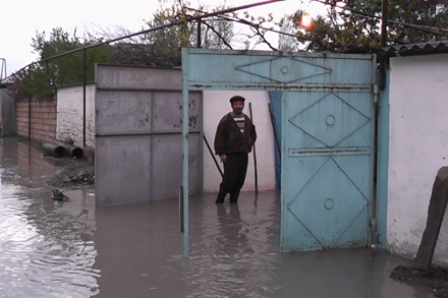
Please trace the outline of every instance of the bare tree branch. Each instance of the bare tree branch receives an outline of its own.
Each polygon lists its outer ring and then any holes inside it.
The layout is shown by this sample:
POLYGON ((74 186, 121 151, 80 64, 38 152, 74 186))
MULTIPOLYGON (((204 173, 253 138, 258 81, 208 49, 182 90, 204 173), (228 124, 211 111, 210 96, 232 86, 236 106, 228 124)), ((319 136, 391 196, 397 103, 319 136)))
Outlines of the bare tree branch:
POLYGON ((224 42, 224 43, 228 48, 233 49, 232 47, 218 31, 212 26, 203 20, 202 19, 202 24, 204 24, 206 26, 216 34, 220 39, 220 40, 224 42))

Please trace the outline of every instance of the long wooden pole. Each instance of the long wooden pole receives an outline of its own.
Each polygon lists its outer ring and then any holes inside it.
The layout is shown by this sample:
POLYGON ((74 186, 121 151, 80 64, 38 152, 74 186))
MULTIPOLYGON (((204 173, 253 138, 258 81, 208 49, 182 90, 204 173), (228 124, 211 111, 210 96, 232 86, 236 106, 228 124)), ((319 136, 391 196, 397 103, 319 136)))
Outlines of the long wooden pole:
POLYGON ((215 155, 214 155, 210 145, 209 145, 208 141, 205 136, 204 134, 203 137, 203 138, 210 153, 218 170, 220 173, 221 177, 223 177, 223 173, 215 157, 215 155))
MULTIPOLYGON (((258 194, 258 180, 257 165, 256 148, 255 143, 253 146, 254 168, 254 172, 255 182, 255 193, 258 194)), ((253 122, 253 120, 252 106, 250 102, 249 101, 249 105, 250 117, 253 122)))

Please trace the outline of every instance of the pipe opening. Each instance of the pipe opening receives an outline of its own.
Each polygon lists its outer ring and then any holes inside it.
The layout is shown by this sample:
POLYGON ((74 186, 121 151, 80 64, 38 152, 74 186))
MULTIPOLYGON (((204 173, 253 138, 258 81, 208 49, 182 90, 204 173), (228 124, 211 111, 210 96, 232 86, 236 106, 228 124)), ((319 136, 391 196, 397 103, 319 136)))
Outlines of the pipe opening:
POLYGON ((83 149, 77 147, 76 149, 75 147, 72 151, 72 157, 81 158, 83 157, 83 149))

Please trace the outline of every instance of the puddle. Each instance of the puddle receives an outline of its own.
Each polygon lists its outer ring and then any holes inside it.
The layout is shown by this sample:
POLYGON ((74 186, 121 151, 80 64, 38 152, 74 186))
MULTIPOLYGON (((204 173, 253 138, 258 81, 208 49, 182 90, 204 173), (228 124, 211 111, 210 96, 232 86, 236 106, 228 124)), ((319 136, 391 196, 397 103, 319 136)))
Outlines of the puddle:
POLYGON ((396 265, 406 265, 407 261, 378 249, 353 249, 299 253, 279 253, 280 231, 280 205, 278 193, 274 191, 262 192, 256 198, 254 193, 242 193, 237 206, 214 205, 214 194, 190 198, 191 259, 183 259, 182 236, 179 232, 178 206, 177 199, 122 206, 95 208, 95 188, 89 187, 63 191, 70 199, 67 203, 50 200, 53 188, 45 182, 63 169, 64 162, 47 162, 36 149, 28 144, 2 139, 0 151, 2 164, 0 178, 0 297, 156 297, 249 297, 360 298, 394 298, 399 297, 432 298, 428 292, 395 282, 387 276, 396 265))

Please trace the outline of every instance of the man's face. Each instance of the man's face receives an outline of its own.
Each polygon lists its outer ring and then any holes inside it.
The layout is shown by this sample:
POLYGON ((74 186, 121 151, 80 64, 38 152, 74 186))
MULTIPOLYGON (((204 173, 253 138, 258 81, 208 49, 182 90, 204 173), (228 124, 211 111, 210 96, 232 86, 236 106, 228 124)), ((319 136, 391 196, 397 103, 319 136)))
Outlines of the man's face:
POLYGON ((241 115, 243 108, 244 110, 244 102, 240 101, 234 101, 232 104, 232 108, 234 113, 239 115, 240 113, 241 115))

